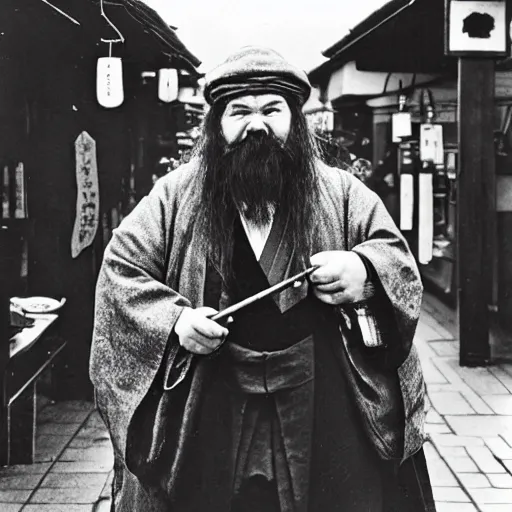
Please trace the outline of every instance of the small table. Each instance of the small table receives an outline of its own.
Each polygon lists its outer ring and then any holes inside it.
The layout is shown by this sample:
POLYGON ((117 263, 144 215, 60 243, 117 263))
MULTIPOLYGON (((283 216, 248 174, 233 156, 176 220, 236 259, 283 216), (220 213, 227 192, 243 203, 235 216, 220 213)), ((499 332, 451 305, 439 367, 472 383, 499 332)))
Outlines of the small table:
POLYGON ((45 314, 27 314, 27 317, 34 319, 34 325, 25 328, 10 339, 9 360, 1 377, 2 395, 2 412, 0 417, 1 429, 0 464, 27 464, 33 462, 35 449, 36 401, 36 384, 43 371, 51 365, 55 358, 66 345, 66 341, 50 334, 60 315, 53 313, 45 314))

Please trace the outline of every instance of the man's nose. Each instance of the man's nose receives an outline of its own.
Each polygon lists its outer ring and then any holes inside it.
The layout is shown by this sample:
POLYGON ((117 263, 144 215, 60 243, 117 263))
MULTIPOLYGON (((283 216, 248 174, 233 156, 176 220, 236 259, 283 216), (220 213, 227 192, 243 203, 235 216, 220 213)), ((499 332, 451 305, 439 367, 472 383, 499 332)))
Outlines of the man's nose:
POLYGON ((263 116, 259 115, 252 115, 246 127, 246 133, 252 132, 263 131, 267 134, 269 133, 269 130, 267 126, 264 121, 263 116))

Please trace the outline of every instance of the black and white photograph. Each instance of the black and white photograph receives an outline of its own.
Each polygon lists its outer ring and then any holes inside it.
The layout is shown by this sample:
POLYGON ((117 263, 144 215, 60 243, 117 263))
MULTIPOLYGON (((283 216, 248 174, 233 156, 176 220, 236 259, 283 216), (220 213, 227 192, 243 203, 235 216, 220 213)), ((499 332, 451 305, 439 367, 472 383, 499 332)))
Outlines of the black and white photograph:
POLYGON ((512 508, 512 110, 511 1, 411 0, 0 0, 0 512, 510 512, 512 508))

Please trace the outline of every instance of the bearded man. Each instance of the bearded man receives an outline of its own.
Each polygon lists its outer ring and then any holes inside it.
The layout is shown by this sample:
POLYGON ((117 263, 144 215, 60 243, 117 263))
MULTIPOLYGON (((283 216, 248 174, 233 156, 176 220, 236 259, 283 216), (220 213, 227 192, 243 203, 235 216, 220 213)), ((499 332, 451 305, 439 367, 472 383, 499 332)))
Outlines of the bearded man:
POLYGON ((319 160, 301 108, 311 91, 307 76, 270 49, 246 46, 206 76, 205 97, 211 107, 205 118, 201 143, 193 160, 161 179, 114 233, 105 255, 98 282, 91 374, 99 410, 110 431, 116 456, 113 506, 116 511, 239 512, 314 512, 318 511, 369 512, 414 512, 435 510, 423 452, 424 384, 413 341, 422 293, 418 270, 404 240, 377 196, 348 172, 329 167, 319 160), (211 316, 311 266, 315 267, 308 279, 238 310, 227 325, 214 321, 211 316))

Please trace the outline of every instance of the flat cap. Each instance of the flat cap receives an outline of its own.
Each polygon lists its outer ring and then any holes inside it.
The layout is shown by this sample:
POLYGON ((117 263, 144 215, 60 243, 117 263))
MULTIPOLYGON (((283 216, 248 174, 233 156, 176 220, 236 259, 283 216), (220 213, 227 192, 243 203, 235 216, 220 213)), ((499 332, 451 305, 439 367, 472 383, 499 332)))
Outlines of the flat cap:
POLYGON ((238 96, 253 94, 275 93, 280 95, 294 97, 302 106, 310 96, 311 86, 306 73, 287 62, 280 54, 271 49, 257 46, 248 46, 242 48, 227 58, 227 60, 205 75, 205 89, 204 93, 206 101, 211 105, 221 100, 228 101, 238 96))

